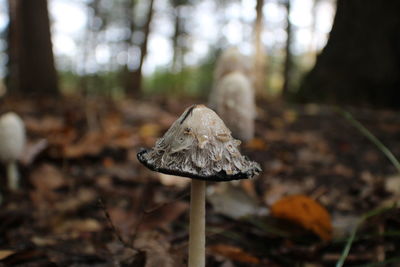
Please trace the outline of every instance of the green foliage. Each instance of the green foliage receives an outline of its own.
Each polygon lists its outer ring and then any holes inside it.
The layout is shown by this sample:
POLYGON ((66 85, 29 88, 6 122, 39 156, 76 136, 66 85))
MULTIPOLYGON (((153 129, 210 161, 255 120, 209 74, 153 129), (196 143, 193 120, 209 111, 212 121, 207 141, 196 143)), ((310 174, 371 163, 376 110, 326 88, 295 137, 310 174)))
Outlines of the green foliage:
POLYGON ((121 71, 104 72, 100 72, 83 76, 82 76, 70 71, 65 71, 63 72, 59 72, 59 77, 61 88, 62 93, 66 94, 70 94, 87 93, 93 95, 101 95, 114 97, 115 96, 119 96, 123 93, 123 89, 121 85, 121 71))
POLYGON ((204 62, 197 66, 186 67, 182 71, 175 73, 166 68, 157 69, 150 77, 145 77, 144 84, 144 93, 149 94, 165 94, 171 96, 180 96, 203 97, 208 95, 211 89, 213 80, 213 73, 215 61, 213 57, 209 57, 204 62))
MULTIPOLYGON (((212 87, 213 79, 213 73, 215 62, 215 56, 210 54, 203 62, 195 66, 185 67, 181 72, 172 72, 169 68, 164 67, 157 70, 149 76, 144 77, 143 92, 146 96, 155 94, 162 95, 167 95, 173 97, 183 96, 194 97, 206 97, 209 93, 212 87)), ((82 76, 70 71, 64 71, 59 73, 60 84, 62 85, 61 91, 65 94, 87 93, 106 96, 117 97, 124 95, 124 70, 122 69, 116 71, 100 72, 88 75, 82 76)))

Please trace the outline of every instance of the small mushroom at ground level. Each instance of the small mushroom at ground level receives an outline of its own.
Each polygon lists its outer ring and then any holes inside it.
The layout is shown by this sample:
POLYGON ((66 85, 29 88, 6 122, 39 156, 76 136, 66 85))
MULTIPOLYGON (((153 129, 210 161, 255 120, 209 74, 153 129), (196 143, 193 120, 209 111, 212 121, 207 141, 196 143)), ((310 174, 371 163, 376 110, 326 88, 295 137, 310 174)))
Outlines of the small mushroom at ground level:
POLYGON ((23 151, 26 142, 25 127, 23 122, 21 118, 16 114, 12 112, 8 112, 0 117, 0 160, 6 165, 7 169, 8 187, 10 191, 14 191, 18 190, 19 186, 19 175, 18 171, 17 162, 19 157, 23 151))
POLYGON ((138 160, 151 170, 168 174, 192 178, 191 191, 189 249, 189 267, 205 267, 205 190, 206 186, 205 181, 226 181, 250 178, 260 173, 261 169, 258 163, 250 161, 237 150, 241 142, 231 137, 230 131, 216 113, 203 105, 193 105, 184 111, 180 118, 176 120, 162 138, 157 141, 154 148, 138 152, 138 160))
POLYGON ((223 120, 231 131, 233 136, 243 141, 248 141, 254 138, 254 123, 256 112, 256 108, 254 90, 248 78, 242 72, 235 71, 223 77, 217 84, 216 103, 216 110, 218 114, 223 120))

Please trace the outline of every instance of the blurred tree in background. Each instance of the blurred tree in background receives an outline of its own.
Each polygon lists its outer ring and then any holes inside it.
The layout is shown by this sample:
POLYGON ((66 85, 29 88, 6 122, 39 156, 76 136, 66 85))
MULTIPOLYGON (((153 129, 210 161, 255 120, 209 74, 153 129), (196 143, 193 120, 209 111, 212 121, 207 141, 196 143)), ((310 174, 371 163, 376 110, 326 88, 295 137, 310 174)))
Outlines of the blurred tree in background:
POLYGON ((286 97, 288 96, 290 89, 291 85, 291 81, 293 62, 292 53, 291 48, 293 40, 293 32, 292 25, 289 18, 290 13, 291 9, 291 4, 290 0, 284 0, 284 4, 286 11, 286 33, 287 35, 285 49, 285 56, 283 73, 283 77, 282 94, 286 97))
MULTIPOLYGON (((152 21, 154 10, 153 5, 154 7, 154 0, 149 0, 145 19, 144 24, 140 27, 143 35, 143 39, 139 46, 140 50, 140 56, 139 63, 137 69, 133 73, 132 77, 128 77, 128 82, 127 91, 137 95, 141 91, 142 85, 142 73, 144 61, 147 53, 148 42, 150 33, 150 26, 152 21)), ((131 2, 133 0, 128 0, 131 2)))
POLYGON ((28 94, 34 93, 37 94, 49 94, 51 95, 58 94, 58 88, 56 70, 54 64, 50 31, 50 26, 47 5, 47 0, 8 0, 9 19, 10 21, 8 31, 8 80, 7 85, 11 93, 28 94))
MULTIPOLYGON (((59 87, 63 93, 77 93, 87 95, 129 96, 138 97, 152 94, 206 97, 212 85, 212 74, 215 61, 221 51, 230 46, 237 46, 245 54, 253 59, 254 73, 254 82, 258 95, 262 97, 280 97, 308 101, 320 101, 340 103, 371 103, 394 106, 399 84, 399 17, 396 12, 399 8, 399 1, 391 0, 383 4, 373 0, 361 1, 338 1, 338 7, 329 41, 314 66, 316 55, 325 44, 331 23, 327 17, 330 13, 333 19, 336 1, 332 0, 228 0, 208 1, 176 0, 118 0, 114 1, 94 0, 64 2, 65 6, 78 5, 85 18, 80 37, 75 37, 74 56, 61 56, 56 53, 57 73, 55 69, 52 49, 50 24, 58 21, 56 16, 49 21, 46 0, 20 1, 8 0, 9 23, 7 36, 8 50, 8 88, 11 93, 24 92, 58 94, 57 75, 60 79, 59 87), (163 61, 162 65, 155 65, 154 61, 163 61), (374 15, 377 19, 371 20, 374 15), (303 77, 311 69, 310 73, 303 77)), ((48 0, 51 7, 61 0, 48 0)), ((53 33, 53 39, 60 48, 60 43, 53 33)))
POLYGON ((256 8, 256 17, 254 25, 254 36, 255 41, 254 46, 255 53, 254 54, 254 60, 255 82, 255 88, 258 95, 265 95, 266 73, 266 57, 265 48, 262 41, 262 35, 264 24, 264 16, 263 14, 264 0, 257 0, 255 10, 256 8))
POLYGON ((400 1, 396 0, 381 1, 369 0, 358 1, 338 0, 337 5, 337 11, 329 40, 311 72, 306 76, 298 94, 298 98, 304 101, 321 101, 345 104, 364 104, 399 107, 400 91, 400 18, 399 14, 400 8, 400 1))

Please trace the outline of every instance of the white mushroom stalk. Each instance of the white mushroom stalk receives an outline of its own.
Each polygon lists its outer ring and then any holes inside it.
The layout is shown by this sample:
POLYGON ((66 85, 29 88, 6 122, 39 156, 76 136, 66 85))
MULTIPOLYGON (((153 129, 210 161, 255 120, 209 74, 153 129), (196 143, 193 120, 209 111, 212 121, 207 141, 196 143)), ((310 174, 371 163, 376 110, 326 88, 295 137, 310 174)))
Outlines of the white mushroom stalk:
POLYGON ((230 131, 214 111, 202 105, 195 105, 188 108, 173 124, 163 137, 156 142, 155 147, 149 150, 144 150, 138 153, 138 160, 151 170, 173 175, 193 178, 191 186, 190 222, 189 253, 189 267, 205 267, 205 192, 206 186, 205 181, 226 181, 250 178, 259 173, 261 169, 258 163, 250 161, 239 152, 238 148, 240 141, 232 138, 230 131))
POLYGON ((7 171, 8 187, 10 191, 17 191, 19 188, 19 182, 20 178, 18 169, 17 162, 15 161, 9 161, 7 165, 7 171))
POLYGON ((189 253, 188 266, 193 267, 201 267, 205 266, 205 213, 206 215, 205 206, 206 182, 201 180, 192 180, 191 185, 190 217, 189 234, 189 253))
POLYGON ((24 124, 21 118, 17 114, 10 112, 5 114, 0 117, 0 160, 6 165, 7 171, 8 187, 10 191, 15 191, 19 189, 19 174, 17 164, 18 159, 22 152, 24 148, 26 140, 25 129, 24 124))

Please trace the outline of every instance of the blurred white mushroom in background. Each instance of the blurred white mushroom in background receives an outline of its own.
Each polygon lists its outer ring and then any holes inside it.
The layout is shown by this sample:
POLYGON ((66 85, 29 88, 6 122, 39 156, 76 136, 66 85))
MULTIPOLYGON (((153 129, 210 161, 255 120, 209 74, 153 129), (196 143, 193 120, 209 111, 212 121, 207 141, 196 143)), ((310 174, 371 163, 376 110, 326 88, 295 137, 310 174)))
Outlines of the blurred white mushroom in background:
POLYGON ((214 84, 209 99, 209 106, 214 109, 223 120, 231 131, 233 136, 243 141, 250 141, 254 136, 254 122, 256 114, 255 94, 251 79, 252 67, 250 59, 245 56, 236 48, 232 47, 223 52, 217 62, 214 74, 214 84))
POLYGON ((252 78, 252 64, 250 58, 245 56, 235 47, 230 47, 225 50, 219 57, 216 63, 216 66, 214 72, 214 84, 209 96, 208 106, 215 110, 217 105, 216 101, 216 97, 218 89, 218 84, 221 79, 228 74, 237 71, 243 73, 251 82, 252 78))
POLYGON ((254 92, 250 82, 244 74, 236 71, 224 76, 218 84, 218 88, 216 97, 217 103, 216 110, 217 114, 221 117, 227 126, 232 131, 232 135, 242 141, 250 141, 254 136, 254 122, 256 111, 255 109, 254 92))
POLYGON ((18 190, 19 186, 19 174, 17 164, 18 159, 24 149, 26 141, 25 127, 23 121, 18 115, 13 112, 9 112, 0 116, 0 161, 4 163, 7 169, 8 187, 10 191, 14 191, 18 190))

